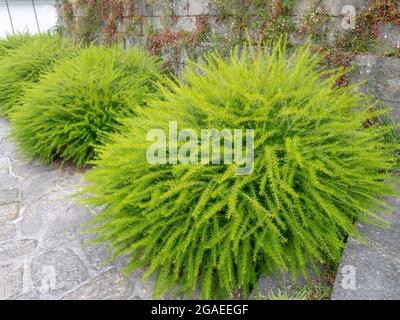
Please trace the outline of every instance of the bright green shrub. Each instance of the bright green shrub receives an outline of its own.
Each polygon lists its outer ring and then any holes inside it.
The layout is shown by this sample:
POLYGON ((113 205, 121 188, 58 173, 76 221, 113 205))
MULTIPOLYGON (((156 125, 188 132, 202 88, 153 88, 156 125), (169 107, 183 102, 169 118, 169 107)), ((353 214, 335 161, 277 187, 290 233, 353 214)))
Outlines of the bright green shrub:
POLYGON ((102 212, 94 217, 91 231, 98 235, 98 242, 106 241, 118 256, 129 255, 126 273, 138 267, 147 267, 146 276, 157 273, 157 294, 176 284, 187 293, 194 293, 199 284, 203 298, 232 296, 239 291, 246 297, 261 274, 287 270, 294 276, 317 264, 338 261, 347 235, 357 235, 353 223, 355 218, 382 224, 375 211, 390 210, 381 197, 396 193, 391 171, 394 165, 393 146, 384 143, 384 127, 364 125, 367 119, 377 116, 366 103, 367 99, 356 92, 356 87, 339 88, 334 86, 339 73, 329 74, 317 69, 319 59, 304 46, 289 54, 282 43, 277 43, 272 52, 259 50, 241 55, 235 50, 227 63, 216 54, 210 55, 204 63, 189 65, 183 75, 183 82, 166 80, 161 99, 152 100, 141 121, 133 121, 127 131, 112 137, 113 142, 104 148, 95 168, 86 174, 85 203, 101 208, 102 212), (177 120, 179 128, 255 129, 255 156, 253 174, 236 176, 235 165, 164 164, 151 166, 146 160, 146 149, 152 142, 146 142, 146 133, 153 128, 164 128, 168 137, 169 120, 177 120))
POLYGON ((1 58, 7 55, 17 48, 21 45, 35 38, 35 36, 31 35, 28 33, 17 33, 19 34, 11 35, 7 35, 7 37, 0 39, 0 58, 1 58))
POLYGON ((147 96, 155 91, 153 82, 156 78, 157 74, 158 63, 144 51, 140 49, 133 49, 126 51, 119 47, 111 48, 103 48, 92 47, 82 50, 79 56, 56 65, 54 71, 43 76, 40 82, 27 92, 22 105, 12 116, 12 126, 14 135, 20 147, 29 155, 48 163, 58 157, 67 160, 72 160, 78 165, 83 165, 96 156, 95 148, 103 142, 103 134, 116 131, 121 117, 134 116, 137 108, 144 103, 147 96))
POLYGON ((4 116, 8 117, 11 112, 21 103, 21 99, 26 89, 39 80, 40 75, 44 74, 52 69, 54 62, 62 58, 67 58, 76 54, 77 49, 72 43, 62 40, 59 35, 42 34, 36 36, 20 45, 6 56, 0 60, 0 116, 4 116))

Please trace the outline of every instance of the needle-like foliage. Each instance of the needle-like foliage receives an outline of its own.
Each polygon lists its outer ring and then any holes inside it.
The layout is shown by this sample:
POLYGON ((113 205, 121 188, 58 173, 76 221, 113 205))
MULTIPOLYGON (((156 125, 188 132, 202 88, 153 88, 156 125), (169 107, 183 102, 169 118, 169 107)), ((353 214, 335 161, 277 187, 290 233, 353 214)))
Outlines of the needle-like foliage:
POLYGON ((27 39, 13 50, 10 50, 7 55, 0 60, 0 116, 8 117, 11 112, 21 104, 21 98, 23 97, 25 90, 32 86, 32 84, 38 81, 41 75, 51 70, 55 62, 62 58, 67 58, 72 56, 77 53, 77 49, 71 42, 62 40, 59 35, 41 34, 32 37, 31 39, 27 39))
POLYGON ((3 56, 4 57, 10 53, 21 45, 35 38, 35 36, 28 33, 18 33, 14 35, 8 35, 4 38, 0 39, 0 60, 3 56))
POLYGON ((78 166, 84 165, 96 156, 96 147, 103 143, 103 134, 117 131, 121 117, 134 116, 137 108, 143 105, 149 94, 154 93, 156 87, 153 82, 157 77, 158 63, 143 50, 135 48, 126 51, 120 47, 90 47, 85 49, 76 57, 57 64, 52 72, 43 76, 39 82, 27 91, 22 104, 12 116, 12 127, 15 138, 21 148, 27 155, 45 162, 49 162, 57 158, 74 161, 78 166))
POLYGON ((177 284, 185 293, 193 294, 198 287, 203 298, 234 296, 238 292, 247 297, 261 273, 269 274, 275 271, 288 271, 294 276, 317 264, 339 260, 347 234, 357 236, 353 223, 356 218, 379 224, 383 221, 375 214, 390 209, 381 198, 396 193, 392 175, 395 147, 386 143, 383 134, 386 128, 375 125, 365 126, 366 121, 379 112, 372 112, 367 99, 356 91, 356 87, 337 88, 335 82, 340 72, 318 70, 319 58, 305 45, 290 53, 281 41, 270 50, 234 49, 228 63, 217 54, 210 54, 204 63, 188 65, 181 81, 166 80, 161 99, 152 101, 141 121, 132 122, 126 132, 112 136, 113 143, 104 148, 94 170, 85 174, 88 185, 82 193, 88 195, 84 202, 102 209, 94 218, 92 231, 98 235, 98 242, 106 241, 114 251, 115 256, 128 255, 127 273, 139 267, 147 267, 146 275, 157 274, 157 294, 177 284), (146 160, 146 149, 151 142, 146 142, 146 133, 153 128, 165 129, 168 136, 168 121, 177 121, 179 129, 224 128, 255 129, 255 148, 254 171, 248 175, 237 176, 234 165, 168 164, 150 165, 146 160))

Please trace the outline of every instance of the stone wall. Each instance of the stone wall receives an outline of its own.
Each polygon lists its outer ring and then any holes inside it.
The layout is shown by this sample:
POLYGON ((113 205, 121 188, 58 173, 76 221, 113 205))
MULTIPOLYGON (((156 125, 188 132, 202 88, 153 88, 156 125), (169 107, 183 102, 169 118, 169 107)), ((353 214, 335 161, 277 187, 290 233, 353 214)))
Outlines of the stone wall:
POLYGON ((375 55, 360 55, 355 57, 352 63, 354 68, 352 75, 352 81, 354 82, 361 81, 365 83, 362 86, 363 92, 377 97, 384 105, 392 108, 394 117, 397 123, 400 123, 400 58, 382 57, 375 55))
MULTIPOLYGON (((130 1, 118 0, 96 0, 110 6, 108 16, 99 19, 98 33, 93 40, 98 42, 111 41, 119 41, 128 46, 139 44, 147 45, 151 50, 161 55, 166 64, 175 72, 179 72, 184 64, 186 54, 194 59, 209 49, 228 50, 240 39, 245 39, 245 28, 256 38, 260 22, 265 23, 276 16, 276 0, 266 0, 265 4, 269 9, 263 13, 254 5, 255 1, 247 0, 134 0, 130 1), (239 8, 245 8, 245 16, 238 14, 239 8), (113 7, 112 3, 123 3, 122 7, 113 7), (242 27, 237 28, 239 19, 242 27), (103 32, 108 28, 112 33, 103 32), (268 16, 268 10, 273 12, 268 16)), ((341 40, 347 33, 352 31, 352 14, 358 17, 370 7, 373 1, 386 1, 384 0, 293 0, 289 15, 275 31, 267 29, 266 37, 272 37, 274 31, 276 35, 289 31, 289 41, 293 44, 301 43, 312 31, 313 41, 333 48, 341 45, 341 40), (290 20, 291 25, 286 29, 286 20, 290 20)), ((352 81, 367 80, 364 90, 375 94, 386 103, 395 108, 395 115, 400 121, 400 69, 399 65, 400 49, 400 10, 397 11, 397 23, 380 21, 374 30, 377 43, 361 56, 351 56, 354 69, 352 81), (386 57, 388 52, 393 52, 397 58, 386 57)), ((92 15, 82 11, 87 0, 58 0, 58 9, 60 13, 60 26, 67 30, 68 23, 74 23, 72 32, 75 36, 79 28, 88 28, 83 18, 92 15)), ((397 2, 397 9, 400 9, 400 2, 397 2)), ((77 34, 83 37, 86 34, 77 34)), ((276 28, 275 23, 271 28, 276 28)))
MULTIPOLYGON (((251 24, 256 21, 255 17, 260 15, 259 8, 251 5, 256 1, 246 0, 133 0, 126 1, 120 19, 115 16, 117 38, 128 43, 142 43, 146 41, 145 37, 168 34, 172 35, 194 33, 205 26, 207 28, 204 42, 210 42, 213 36, 227 39, 233 37, 233 27, 238 19, 242 18, 245 25, 251 30, 259 27, 251 24), (245 17, 234 16, 235 7, 248 6, 245 17), (225 12, 221 13, 221 7, 228 7, 225 12), (132 6, 134 13, 130 11, 128 6, 132 6), (130 19, 131 14, 135 15, 135 19, 130 19)), ((367 9, 373 0, 291 0, 290 19, 294 26, 294 30, 288 29, 292 43, 298 43, 305 39, 308 31, 298 32, 310 18, 320 34, 320 41, 334 46, 339 38, 352 28, 353 14, 357 17, 362 12, 367 9)), ((376 49, 379 54, 385 49, 400 47, 400 25, 382 22, 377 29, 381 40, 376 49)), ((61 25, 66 25, 65 12, 63 4, 68 3, 72 4, 73 15, 78 22, 83 16, 80 3, 91 2, 87 0, 58 0, 58 5, 61 25)), ((276 10, 274 3, 280 0, 266 0, 272 11, 276 10)), ((121 1, 125 0, 111 0, 106 2, 121 1)), ((398 6, 400 10, 400 0, 398 6)))

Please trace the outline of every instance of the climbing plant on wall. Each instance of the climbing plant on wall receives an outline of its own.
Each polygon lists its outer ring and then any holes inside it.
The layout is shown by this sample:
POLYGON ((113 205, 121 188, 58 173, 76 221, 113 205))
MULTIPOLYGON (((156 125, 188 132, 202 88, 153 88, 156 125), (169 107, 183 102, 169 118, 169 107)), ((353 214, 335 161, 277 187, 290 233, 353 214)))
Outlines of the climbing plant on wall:
MULTIPOLYGON (((167 68, 176 71, 183 60, 185 52, 192 59, 211 49, 217 49, 222 53, 228 55, 233 46, 245 42, 248 35, 255 40, 272 40, 284 34, 289 34, 292 44, 302 42, 309 37, 316 44, 315 49, 324 52, 327 57, 324 61, 331 66, 348 66, 353 55, 359 53, 371 52, 376 44, 376 39, 379 35, 378 27, 381 22, 400 24, 399 0, 372 0, 367 8, 356 15, 356 29, 341 31, 335 42, 327 41, 331 18, 320 0, 308 1, 309 9, 305 15, 296 11, 297 0, 219 0, 199 1, 196 5, 209 5, 203 13, 192 14, 191 5, 195 4, 191 1, 157 0, 78 0, 74 2, 70 0, 62 0, 61 11, 61 28, 64 33, 71 35, 84 44, 124 42, 128 45, 142 43, 154 54, 163 56, 167 68), (186 19, 191 26, 186 28, 179 24, 180 19, 186 19)), ((400 47, 383 53, 389 55, 400 55, 400 47)), ((339 84, 347 84, 346 79, 342 79, 339 84)))

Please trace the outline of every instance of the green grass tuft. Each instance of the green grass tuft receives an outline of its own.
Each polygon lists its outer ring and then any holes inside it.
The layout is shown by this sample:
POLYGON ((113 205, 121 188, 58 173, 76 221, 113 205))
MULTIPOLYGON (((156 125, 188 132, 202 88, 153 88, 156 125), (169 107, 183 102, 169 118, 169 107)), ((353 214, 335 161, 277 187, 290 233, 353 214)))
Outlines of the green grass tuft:
POLYGON ((0 59, 10 54, 14 50, 20 46, 33 39, 35 36, 31 35, 28 33, 17 33, 19 34, 12 35, 8 35, 4 38, 0 38, 0 59))
POLYGON ((25 91, 34 83, 38 81, 41 75, 51 70, 55 62, 60 59, 70 57, 77 53, 77 48, 69 42, 62 40, 59 35, 42 34, 33 36, 25 41, 0 60, 0 116, 8 117, 12 111, 19 106, 25 91))
POLYGON ((79 56, 56 65, 54 71, 43 76, 39 82, 27 91, 22 104, 12 116, 12 124, 13 134, 19 146, 27 155, 45 162, 50 162, 57 158, 74 161, 79 167, 84 164, 96 157, 96 147, 103 143, 106 134, 117 131, 121 118, 134 116, 138 108, 144 105, 145 101, 156 89, 153 82, 157 77, 158 63, 143 50, 135 48, 127 51, 119 47, 90 47, 82 50, 79 56))

